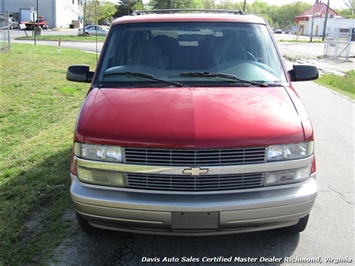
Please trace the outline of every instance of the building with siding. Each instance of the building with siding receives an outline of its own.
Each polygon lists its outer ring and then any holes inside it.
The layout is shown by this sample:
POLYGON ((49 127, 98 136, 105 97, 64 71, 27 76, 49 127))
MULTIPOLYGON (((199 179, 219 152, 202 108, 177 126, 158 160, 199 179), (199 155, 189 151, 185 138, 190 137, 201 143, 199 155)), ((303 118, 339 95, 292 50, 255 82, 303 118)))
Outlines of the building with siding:
POLYGON ((39 16, 43 16, 50 28, 68 28, 75 22, 77 22, 82 15, 82 0, 0 0, 0 12, 8 12, 19 21, 26 21, 30 20, 30 15, 32 11, 36 11, 39 16))
MULTIPOLYGON (((300 15, 295 17, 295 21, 298 25, 298 30, 301 35, 310 35, 319 36, 323 34, 324 25, 325 19, 327 12, 327 4, 326 4, 319 0, 317 0, 314 6, 313 6, 300 15), (313 24, 313 33, 312 30, 312 22, 313 24)), ((333 22, 329 20, 334 19, 339 20, 344 19, 340 15, 331 8, 328 8, 328 23, 333 24, 333 22)))

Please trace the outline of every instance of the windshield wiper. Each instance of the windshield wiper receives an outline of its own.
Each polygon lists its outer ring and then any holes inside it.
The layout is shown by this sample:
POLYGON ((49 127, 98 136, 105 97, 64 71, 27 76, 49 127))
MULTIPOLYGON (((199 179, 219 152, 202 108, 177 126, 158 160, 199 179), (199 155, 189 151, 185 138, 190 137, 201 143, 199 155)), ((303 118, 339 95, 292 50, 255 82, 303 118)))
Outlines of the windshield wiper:
POLYGON ((182 83, 169 81, 157 78, 152 75, 144 73, 134 72, 110 72, 102 74, 104 77, 108 76, 112 76, 116 75, 121 76, 125 76, 136 77, 146 79, 152 81, 163 83, 179 87, 182 87, 183 85, 182 83))
POLYGON ((264 87, 268 87, 268 84, 264 82, 260 82, 247 80, 241 79, 234 75, 222 73, 206 72, 184 72, 180 74, 181 76, 194 77, 207 77, 220 78, 227 79, 225 80, 236 82, 234 81, 246 83, 258 86, 264 87))

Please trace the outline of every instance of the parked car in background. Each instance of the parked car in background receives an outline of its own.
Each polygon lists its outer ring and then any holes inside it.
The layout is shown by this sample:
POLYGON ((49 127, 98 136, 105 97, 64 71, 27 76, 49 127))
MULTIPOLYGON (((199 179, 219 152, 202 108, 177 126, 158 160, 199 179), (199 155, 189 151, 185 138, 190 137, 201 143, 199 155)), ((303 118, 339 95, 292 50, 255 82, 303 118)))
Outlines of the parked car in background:
POLYGON ((39 16, 39 19, 35 21, 35 23, 31 21, 21 22, 22 26, 20 24, 20 28, 22 29, 29 30, 33 30, 34 28, 34 26, 38 26, 42 28, 43 29, 48 29, 48 25, 43 16, 39 16))
POLYGON ((19 28, 19 23, 15 18, 11 17, 9 17, 9 28, 11 29, 15 29, 19 28))
POLYGON ((112 23, 94 74, 87 65, 72 65, 67 70, 67 80, 92 83, 80 110, 75 129, 71 167, 71 196, 76 209, 78 222, 82 229, 89 233, 98 228, 155 234, 196 235, 228 234, 281 228, 294 234, 304 230, 317 195, 316 174, 316 160, 314 152, 314 132, 307 112, 291 82, 318 79, 318 68, 310 65, 295 65, 287 71, 268 23, 265 19, 235 11, 198 11, 150 10, 161 14, 150 14, 146 11, 137 11, 131 16, 120 17, 112 23))
MULTIPOLYGON (((89 25, 85 27, 85 35, 91 35, 106 36, 108 32, 108 29, 104 27, 97 25, 89 25)), ((83 28, 79 28, 77 35, 83 35, 83 28)))
POLYGON ((5 26, 6 22, 6 17, 1 15, 0 16, 0 27, 1 27, 5 26))

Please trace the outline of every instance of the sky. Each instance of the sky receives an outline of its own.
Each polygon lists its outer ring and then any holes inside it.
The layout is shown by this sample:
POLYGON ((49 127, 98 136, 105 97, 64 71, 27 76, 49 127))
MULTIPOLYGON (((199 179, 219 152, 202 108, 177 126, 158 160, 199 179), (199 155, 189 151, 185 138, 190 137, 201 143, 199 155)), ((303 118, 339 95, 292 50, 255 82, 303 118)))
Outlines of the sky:
MULTIPOLYGON (((285 4, 289 4, 295 2, 300 1, 314 5, 315 4, 315 0, 261 0, 259 1, 265 2, 271 5, 276 5, 280 6, 285 4)), ((346 5, 345 5, 343 0, 330 0, 330 4, 329 6, 334 9, 342 9, 346 8, 346 5)), ((249 3, 255 2, 252 0, 247 0, 248 4, 249 3)), ((327 4, 328 0, 322 0, 323 3, 327 4)))

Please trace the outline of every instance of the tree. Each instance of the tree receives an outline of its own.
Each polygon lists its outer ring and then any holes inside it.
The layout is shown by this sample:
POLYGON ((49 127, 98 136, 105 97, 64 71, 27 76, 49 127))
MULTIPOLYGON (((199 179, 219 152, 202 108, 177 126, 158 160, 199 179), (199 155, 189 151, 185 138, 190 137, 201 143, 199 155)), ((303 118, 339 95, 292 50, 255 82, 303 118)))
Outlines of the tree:
POLYGON ((85 0, 86 4, 84 5, 85 11, 85 15, 84 15, 86 23, 91 23, 98 24, 99 22, 106 21, 111 21, 112 19, 113 14, 116 12, 116 8, 114 3, 106 1, 92 0, 85 0))
POLYGON ((347 18, 355 18, 355 0, 343 0, 345 4, 348 8, 349 9, 337 10, 337 11, 342 17, 347 18))
POLYGON ((94 0, 79 0, 80 4, 79 4, 77 9, 73 10, 68 6, 67 8, 74 12, 80 17, 82 18, 84 27, 83 28, 83 33, 81 34, 85 35, 85 25, 90 24, 88 23, 93 23, 97 24, 103 22, 110 22, 112 19, 113 14, 116 12, 116 8, 114 3, 112 1, 100 0, 102 1, 94 0))
POLYGON ((203 5, 202 0, 151 0, 150 3, 150 4, 153 8, 154 9, 176 9, 195 8, 202 8, 204 7, 204 3, 203 5))
POLYGON ((301 14, 307 10, 312 7, 312 5, 302 2, 295 2, 295 3, 284 5, 280 7, 277 13, 273 17, 274 21, 278 21, 279 24, 281 28, 286 29, 290 29, 293 24, 294 24, 295 18, 297 16, 301 14))
POLYGON ((354 15, 355 13, 355 0, 343 0, 346 6, 351 10, 351 14, 354 15))
POLYGON ((215 7, 214 0, 204 0, 203 2, 202 0, 203 6, 203 8, 206 9, 214 9, 215 7))
POLYGON ((305 3, 301 1, 295 2, 291 4, 282 5, 281 7, 274 5, 270 5, 264 2, 256 0, 253 4, 249 5, 247 3, 246 13, 256 14, 263 17, 268 20, 269 24, 273 27, 276 28, 289 29, 294 23, 295 17, 301 14, 312 6, 312 5, 305 3))
POLYGON ((115 17, 119 17, 131 14, 133 10, 143 10, 145 9, 142 0, 120 0, 122 1, 118 1, 118 5, 116 7, 116 11, 114 15, 115 17))
POLYGON ((235 10, 243 10, 243 3, 245 2, 236 3, 235 1, 231 0, 222 0, 217 2, 219 3, 217 4, 215 4, 215 8, 218 9, 235 10))
POLYGON ((116 4, 113 3, 108 1, 104 1, 100 4, 99 9, 100 9, 98 13, 98 21, 99 23, 104 22, 111 22, 116 11, 116 4))

